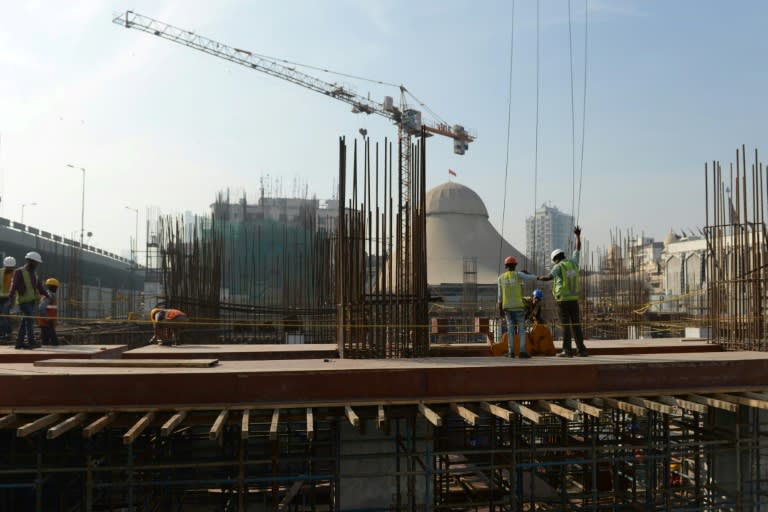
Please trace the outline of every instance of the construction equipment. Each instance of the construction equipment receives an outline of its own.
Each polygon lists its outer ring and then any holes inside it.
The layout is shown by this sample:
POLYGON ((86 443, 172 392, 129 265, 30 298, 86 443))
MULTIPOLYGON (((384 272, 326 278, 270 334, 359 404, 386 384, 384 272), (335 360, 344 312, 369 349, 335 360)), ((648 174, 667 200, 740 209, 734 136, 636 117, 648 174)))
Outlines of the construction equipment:
MULTIPOLYGON (((325 81, 285 65, 273 58, 221 43, 129 10, 113 19, 114 23, 130 28, 136 29, 270 75, 320 93, 351 105, 353 113, 377 114, 392 121, 398 127, 399 151, 399 178, 402 186, 398 205, 404 215, 402 240, 407 240, 411 217, 409 201, 413 177, 413 166, 411 137, 417 135, 440 135, 454 139, 454 153, 463 155, 474 138, 461 124, 451 126, 444 122, 432 124, 423 121, 420 111, 409 107, 406 98, 407 94, 418 101, 403 85, 399 85, 400 93, 400 106, 395 106, 392 96, 386 96, 381 104, 337 84, 325 81)), ((404 262, 410 257, 410 248, 406 242, 398 250, 398 269, 406 268, 404 262)))

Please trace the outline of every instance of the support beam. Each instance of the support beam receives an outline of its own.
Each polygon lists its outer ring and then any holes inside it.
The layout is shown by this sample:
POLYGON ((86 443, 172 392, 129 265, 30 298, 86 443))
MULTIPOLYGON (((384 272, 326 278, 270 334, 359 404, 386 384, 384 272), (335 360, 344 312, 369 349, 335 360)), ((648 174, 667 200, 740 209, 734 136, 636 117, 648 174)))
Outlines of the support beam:
POLYGON ((656 399, 662 403, 673 406, 676 406, 688 411, 705 414, 709 411, 706 405, 673 396, 661 396, 656 399))
POLYGON ((61 416, 60 414, 48 414, 24 425, 17 428, 17 437, 22 438, 40 430, 46 428, 60 420, 61 416))
POLYGON ((278 436, 278 427, 279 423, 280 409, 274 409, 270 426, 269 440, 273 441, 277 440, 278 436))
POLYGON ((83 438, 90 438, 97 433, 104 429, 116 419, 117 415, 115 412, 109 412, 96 420, 83 429, 83 438))
POLYGON ((348 420, 353 427, 359 428, 360 422, 358 415, 354 411, 351 406, 345 406, 344 411, 345 409, 345 414, 348 420))
POLYGON ((130 430, 123 435, 123 444, 126 445, 132 444, 151 423, 153 420, 155 415, 156 414, 152 411, 146 413, 143 417, 136 422, 130 430))
POLYGON ((765 402, 768 402, 768 393, 749 392, 745 392, 741 394, 748 398, 757 400, 765 402))
POLYGON ((674 405, 669 405, 642 397, 629 397, 627 401, 635 405, 657 412, 664 414, 671 415, 677 414, 679 412, 676 404, 674 405))
POLYGON ((488 402, 480 402, 480 407, 484 410, 508 423, 513 412, 511 411, 499 406, 492 404, 488 402))
POLYGON ((579 414, 577 411, 572 410, 550 401, 546 400, 537 400, 536 405, 541 408, 549 412, 566 419, 570 421, 574 421, 578 418, 579 414))
POLYGON ((246 409, 242 411, 241 428, 241 440, 247 440, 249 436, 250 422, 250 409, 246 409))
POLYGON ((14 413, 10 413, 0 418, 0 428, 4 428, 7 426, 13 425, 19 419, 18 415, 14 413))
POLYGON ((418 410, 430 423, 439 428, 442 424, 442 419, 437 413, 422 402, 418 404, 418 410))
POLYGON ((643 407, 624 401, 612 398, 605 397, 600 399, 595 399, 601 401, 605 405, 614 409, 620 410, 634 414, 638 416, 647 416, 647 409, 643 407))
POLYGON ((383 404, 379 404, 378 407, 377 419, 376 423, 377 425, 377 429, 380 431, 384 430, 387 421, 383 404))
POLYGON ((47 439, 55 439, 72 429, 84 423, 87 417, 86 414, 81 412, 74 415, 60 423, 48 429, 47 436, 46 434, 47 439))
POLYGON ((738 404, 716 399, 708 396, 696 395, 697 394, 692 394, 685 397, 685 398, 693 402, 728 411, 734 413, 738 411, 738 404))
POLYGON ((307 437, 308 441, 312 441, 314 438, 314 425, 313 412, 312 408, 306 408, 306 423, 307 437))
POLYGON ((768 401, 753 398, 745 396, 728 394, 715 394, 713 397, 722 400, 729 401, 750 407, 755 408, 764 409, 768 409, 768 401))
POLYGON ((511 410, 516 413, 524 417, 535 424, 539 424, 541 419, 541 415, 532 409, 528 407, 513 401, 509 401, 508 404, 511 410))
POLYGON ((209 432, 209 440, 216 440, 220 437, 229 415, 229 410, 224 408, 219 414, 209 432))
POLYGON ((583 413, 596 418, 600 418, 602 411, 603 410, 593 405, 588 404, 580 400, 568 399, 564 401, 566 405, 583 413))
POLYGON ((177 427, 186 419, 187 415, 187 411, 177 411, 161 428, 160 433, 162 437, 166 437, 170 436, 177 427))
POLYGON ((462 417, 466 423, 473 426, 476 425, 477 420, 479 416, 475 413, 463 406, 456 403, 451 403, 450 407, 452 411, 462 417))

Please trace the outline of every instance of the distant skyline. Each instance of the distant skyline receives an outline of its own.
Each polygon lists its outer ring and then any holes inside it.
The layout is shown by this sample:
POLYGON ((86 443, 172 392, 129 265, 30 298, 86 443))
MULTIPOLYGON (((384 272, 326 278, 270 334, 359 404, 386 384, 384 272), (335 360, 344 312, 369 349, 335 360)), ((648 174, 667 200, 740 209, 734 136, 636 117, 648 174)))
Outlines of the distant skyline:
MULTIPOLYGON (((3 2, 0 28, 0 215, 18 221, 24 204, 24 223, 75 238, 80 227, 81 172, 66 165, 86 168, 84 230, 93 232, 92 245, 124 255, 134 231, 135 213, 125 207, 140 209, 140 246, 148 207, 167 213, 206 213, 218 190, 246 190, 250 198, 259 190, 259 178, 268 175, 290 192, 295 180, 320 199, 331 198, 337 170, 337 137, 355 137, 363 127, 373 141, 392 140, 397 131, 384 119, 351 114, 347 105, 268 76, 111 23, 111 18, 128 8, 239 48, 388 82, 402 83, 450 124, 462 124, 479 135, 464 157, 453 155, 451 140, 429 139, 427 187, 431 188, 451 179, 474 189, 486 203, 491 221, 515 247, 525 248, 525 221, 542 203, 550 202, 566 214, 577 213, 591 246, 606 245, 617 228, 661 240, 670 229, 687 231, 704 225, 704 161, 732 162, 737 146, 766 151, 763 122, 768 116, 768 69, 763 65, 768 43, 762 32, 768 4, 758 1, 589 0, 587 100, 581 209, 574 213, 572 121, 578 162, 582 120, 585 1, 572 0, 573 95, 570 86, 568 0, 540 0, 539 146, 536 151, 536 1, 515 2, 509 177, 503 222, 512 2, 338 0, 334 2, 287 0, 275 4, 225 0, 212 4, 198 0, 98 0, 3 2)), ((325 80, 341 82, 378 101, 386 95, 398 97, 396 89, 307 70, 325 80)))

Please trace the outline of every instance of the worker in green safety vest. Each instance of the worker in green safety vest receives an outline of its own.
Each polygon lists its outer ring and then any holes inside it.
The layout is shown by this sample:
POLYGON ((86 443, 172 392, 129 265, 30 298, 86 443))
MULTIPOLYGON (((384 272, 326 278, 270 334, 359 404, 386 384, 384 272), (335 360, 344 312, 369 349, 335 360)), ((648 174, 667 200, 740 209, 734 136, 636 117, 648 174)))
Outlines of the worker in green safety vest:
POLYGON ((554 280, 552 291, 558 306, 560 320, 563 327, 563 350, 556 355, 563 357, 572 357, 574 354, 571 347, 572 334, 576 341, 577 355, 585 358, 588 354, 583 339, 578 301, 580 292, 579 275, 579 264, 581 244, 581 228, 577 226, 573 229, 576 236, 576 249, 570 259, 566 259, 564 251, 560 249, 552 250, 551 259, 554 264, 549 275, 538 276, 538 280, 545 281, 554 280))
POLYGON ((34 330, 34 319, 40 295, 50 298, 50 295, 36 273, 37 266, 43 262, 39 252, 31 251, 25 255, 25 265, 15 270, 13 276, 9 293, 9 303, 13 305, 15 299, 23 316, 20 325, 15 347, 17 349, 35 348, 38 346, 35 341, 34 330), (28 340, 24 343, 25 334, 28 340))
POLYGON ((514 345, 515 328, 519 334, 519 358, 530 358, 526 350, 525 312, 523 300, 522 285, 522 280, 535 280, 536 276, 515 270, 518 260, 513 256, 509 256, 503 261, 506 271, 498 277, 498 306, 499 316, 506 320, 508 336, 508 357, 515 358, 514 345))

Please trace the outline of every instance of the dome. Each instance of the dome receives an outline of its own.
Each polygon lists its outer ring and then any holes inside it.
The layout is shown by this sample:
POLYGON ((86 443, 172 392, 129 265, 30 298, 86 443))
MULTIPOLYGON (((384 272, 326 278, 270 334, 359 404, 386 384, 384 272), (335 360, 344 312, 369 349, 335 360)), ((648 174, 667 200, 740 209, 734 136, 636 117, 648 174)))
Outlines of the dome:
POLYGON ((426 209, 427 215, 446 214, 452 214, 475 215, 488 218, 488 212, 482 200, 477 193, 465 186, 454 182, 447 182, 426 192, 426 209))
POLYGON ((664 239, 664 247, 667 247, 669 244, 679 240, 679 236, 674 233, 672 229, 671 228, 669 232, 664 239))

